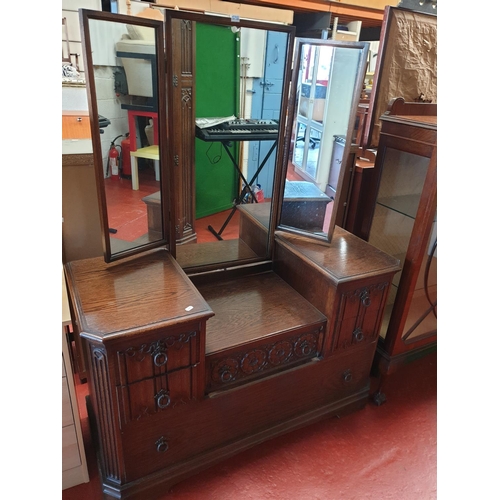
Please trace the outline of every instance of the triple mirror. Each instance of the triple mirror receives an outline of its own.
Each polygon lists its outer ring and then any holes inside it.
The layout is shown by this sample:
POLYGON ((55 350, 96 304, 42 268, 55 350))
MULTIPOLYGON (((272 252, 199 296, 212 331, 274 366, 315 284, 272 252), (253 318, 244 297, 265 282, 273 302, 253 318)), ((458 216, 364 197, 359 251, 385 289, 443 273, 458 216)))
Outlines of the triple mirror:
POLYGON ((89 104, 106 262, 166 244, 183 268, 189 270, 217 268, 269 260, 274 228, 330 241, 335 223, 336 204, 328 186, 342 181, 349 147, 337 166, 331 160, 335 140, 343 137, 350 144, 367 57, 368 44, 296 39, 291 26, 164 10, 164 22, 137 17, 81 10, 89 104))

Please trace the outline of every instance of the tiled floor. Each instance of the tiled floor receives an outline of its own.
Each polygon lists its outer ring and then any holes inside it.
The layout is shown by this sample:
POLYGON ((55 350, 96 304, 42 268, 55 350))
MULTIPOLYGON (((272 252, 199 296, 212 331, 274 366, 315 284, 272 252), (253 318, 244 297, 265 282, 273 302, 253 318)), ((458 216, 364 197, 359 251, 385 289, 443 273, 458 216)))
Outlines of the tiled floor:
MULTIPOLYGON (((437 357, 435 353, 404 366, 388 378, 383 388, 388 400, 380 407, 370 402, 365 408, 340 419, 329 419, 276 438, 246 451, 172 487, 160 500, 395 500, 436 500, 437 466, 437 418, 436 377, 437 357)), ((62 491, 62 500, 90 500, 102 498, 94 450, 91 442, 84 400, 87 390, 86 384, 78 384, 77 389, 91 482, 62 491)))

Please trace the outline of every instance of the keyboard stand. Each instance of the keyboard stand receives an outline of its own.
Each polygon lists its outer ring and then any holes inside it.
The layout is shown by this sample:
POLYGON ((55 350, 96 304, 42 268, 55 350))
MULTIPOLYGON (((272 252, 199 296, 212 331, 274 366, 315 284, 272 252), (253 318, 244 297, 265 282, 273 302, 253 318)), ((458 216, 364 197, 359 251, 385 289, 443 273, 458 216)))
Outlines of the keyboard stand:
MULTIPOLYGON (((210 224, 207 229, 219 240, 223 240, 221 235, 232 218, 237 209, 237 205, 241 204, 247 191, 251 195, 252 203, 258 203, 251 187, 274 150, 277 145, 277 140, 275 140, 272 146, 255 173, 248 183, 240 169, 235 159, 228 148, 229 141, 221 141, 238 174, 244 185, 238 197, 234 200, 233 207, 225 222, 224 222, 219 231, 216 231, 210 224)), ((241 138, 238 142, 242 142, 241 138)))

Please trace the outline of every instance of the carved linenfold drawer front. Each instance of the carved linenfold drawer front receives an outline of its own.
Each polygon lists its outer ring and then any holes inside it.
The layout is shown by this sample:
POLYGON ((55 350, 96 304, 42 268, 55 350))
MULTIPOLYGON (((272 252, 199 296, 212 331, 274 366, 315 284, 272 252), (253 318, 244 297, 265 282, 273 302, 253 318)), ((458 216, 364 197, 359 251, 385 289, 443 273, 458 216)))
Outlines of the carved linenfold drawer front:
POLYGON ((339 310, 335 324, 334 333, 334 349, 346 349, 371 342, 377 338, 383 313, 383 306, 385 303, 389 286, 389 282, 385 282, 358 288, 352 291, 342 293, 340 301, 339 310))
POLYGON ((132 345, 117 351, 118 367, 116 389, 120 412, 120 427, 132 421, 136 421, 174 407, 180 403, 184 403, 196 397, 196 374, 199 367, 199 352, 200 336, 198 331, 193 330, 169 335, 158 336, 157 340, 132 345))
POLYGON ((322 347, 325 323, 300 331, 290 332, 264 339, 257 343, 239 347, 221 354, 215 354, 207 357, 207 392, 234 386, 296 365, 313 358, 319 356, 322 347))

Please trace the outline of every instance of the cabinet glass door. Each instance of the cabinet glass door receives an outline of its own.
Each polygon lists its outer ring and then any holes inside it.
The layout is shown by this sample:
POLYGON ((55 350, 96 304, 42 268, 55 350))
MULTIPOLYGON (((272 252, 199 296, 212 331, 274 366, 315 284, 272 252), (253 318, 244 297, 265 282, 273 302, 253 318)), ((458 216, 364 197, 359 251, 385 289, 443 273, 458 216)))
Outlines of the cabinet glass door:
MULTIPOLYGON (((386 148, 378 154, 384 154, 384 163, 373 220, 368 241, 375 246, 400 260, 402 266, 404 266, 419 204, 430 161, 428 158, 390 148, 386 148)), ((401 340, 405 343, 411 343, 436 333, 437 329, 437 219, 435 215, 427 246, 413 291, 409 308, 403 321, 404 325, 401 334, 401 340)), ((393 308, 397 300, 402 271, 394 276, 382 324, 380 335, 385 338, 389 327, 393 308)), ((400 324, 400 318, 393 323, 400 324)))

